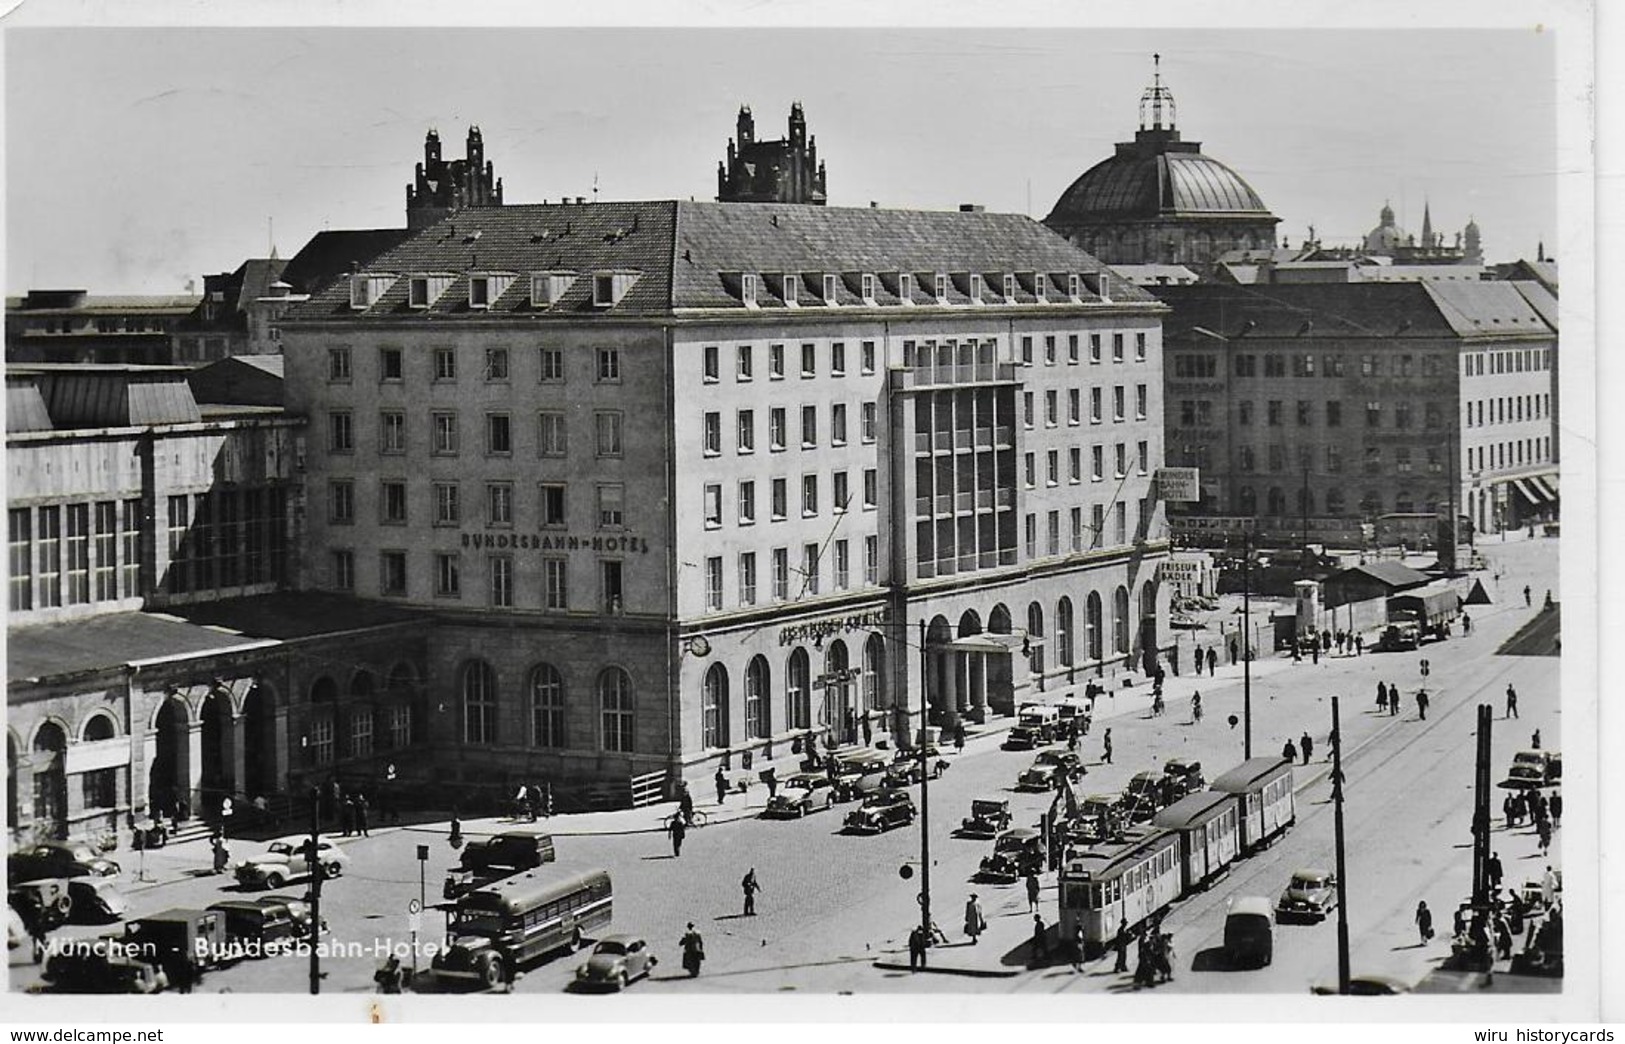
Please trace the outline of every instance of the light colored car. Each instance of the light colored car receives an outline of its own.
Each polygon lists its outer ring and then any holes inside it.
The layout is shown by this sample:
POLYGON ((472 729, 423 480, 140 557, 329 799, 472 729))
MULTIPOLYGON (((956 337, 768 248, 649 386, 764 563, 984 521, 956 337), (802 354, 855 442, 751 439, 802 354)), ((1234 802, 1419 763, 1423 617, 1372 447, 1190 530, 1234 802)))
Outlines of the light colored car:
POLYGON ((1539 787, 1556 782, 1561 777, 1561 756, 1555 752, 1536 750, 1525 750, 1515 754, 1506 779, 1500 786, 1511 789, 1539 787))
POLYGON ((1319 869, 1301 869, 1294 872, 1291 879, 1277 902, 1275 913, 1278 922, 1301 918, 1318 922, 1325 919, 1336 906, 1337 901, 1336 878, 1331 872, 1319 869))
POLYGON ((831 807, 836 799, 833 782, 827 775, 816 773, 798 773, 785 780, 768 802, 762 814, 768 818, 793 817, 798 818, 831 807))
MULTIPOLYGON (((295 835, 271 842, 264 854, 241 861, 234 870, 237 880, 245 886, 276 889, 289 881, 310 876, 312 868, 309 858, 309 835, 295 835)), ((334 842, 326 838, 318 838, 318 857, 326 878, 336 877, 342 874, 347 858, 334 842)))
POLYGON ((574 984, 579 988, 605 988, 619 991, 626 988, 632 981, 647 976, 658 963, 658 958, 652 954, 643 938, 631 935, 617 934, 603 937, 597 942, 587 960, 576 969, 574 984))

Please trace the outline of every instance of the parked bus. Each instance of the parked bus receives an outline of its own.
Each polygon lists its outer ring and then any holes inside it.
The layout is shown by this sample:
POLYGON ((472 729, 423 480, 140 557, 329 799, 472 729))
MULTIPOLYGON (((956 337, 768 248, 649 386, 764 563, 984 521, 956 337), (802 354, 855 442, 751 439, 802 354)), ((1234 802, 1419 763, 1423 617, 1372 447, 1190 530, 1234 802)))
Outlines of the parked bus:
POLYGON ((450 945, 433 959, 433 970, 437 976, 491 988, 511 979, 514 970, 563 948, 579 949, 597 931, 610 925, 612 914, 612 887, 608 872, 598 870, 564 876, 538 869, 515 874, 469 892, 459 899, 449 918, 450 945))
POLYGON ((1081 925, 1086 953, 1101 954, 1112 942, 1124 921, 1131 932, 1163 911, 1181 894, 1180 838, 1173 830, 1134 831, 1124 844, 1087 850, 1067 861, 1060 873, 1060 930, 1062 939, 1073 939, 1075 928, 1081 925))
POLYGON ((1173 831, 1181 837, 1182 891, 1187 893, 1205 887, 1226 870, 1237 857, 1239 850, 1239 819, 1236 799, 1230 794, 1209 790, 1190 794, 1156 814, 1153 821, 1155 826, 1173 831))
POLYGON ((1235 797, 1240 821, 1240 843, 1242 852, 1249 855, 1267 844, 1290 827, 1295 821, 1292 761, 1278 757, 1257 757, 1247 761, 1214 780, 1210 789, 1235 797))

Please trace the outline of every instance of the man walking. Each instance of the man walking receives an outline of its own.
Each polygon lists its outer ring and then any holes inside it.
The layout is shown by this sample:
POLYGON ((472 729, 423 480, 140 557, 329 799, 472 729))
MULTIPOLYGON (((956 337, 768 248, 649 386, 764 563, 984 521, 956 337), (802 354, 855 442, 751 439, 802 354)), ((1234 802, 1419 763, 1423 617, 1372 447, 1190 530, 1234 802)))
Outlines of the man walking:
POLYGON ((1385 683, 1379 680, 1377 687, 1377 705, 1380 711, 1386 712, 1388 704, 1388 696, 1387 687, 1385 683))
POLYGON ((1419 902, 1413 919, 1418 929, 1421 943, 1425 945, 1433 936, 1432 915, 1425 902, 1419 902))
POLYGON ((1305 731, 1300 738, 1300 746, 1303 765, 1308 765, 1312 756, 1313 741, 1309 734, 1305 731))
POLYGON ((1111 735, 1112 729, 1109 727, 1105 729, 1103 736, 1103 762, 1106 764, 1112 764, 1112 742, 1111 735))
POLYGON ((1233 636, 1228 643, 1229 660, 1231 666, 1235 666, 1238 658, 1238 646, 1235 638, 1233 636))
POLYGON ((762 889, 757 880, 754 867, 752 866, 742 880, 741 885, 744 896, 743 916, 756 916, 755 901, 756 893, 762 889))
POLYGON ((1121 917, 1113 942, 1116 952, 1116 962, 1113 971, 1119 973, 1128 971, 1127 956, 1127 948, 1129 941, 1129 932, 1125 917, 1121 917))
POLYGON ((1532 594, 1530 586, 1526 584, 1523 589, 1523 593, 1526 604, 1526 608, 1532 606, 1532 594))
POLYGON ((1517 694, 1513 685, 1509 683, 1506 692, 1506 707, 1505 718, 1519 718, 1517 702, 1517 694))
POLYGON ((1486 871, 1492 893, 1498 892, 1503 875, 1503 868, 1498 853, 1492 853, 1491 857, 1486 861, 1486 871))
POLYGON ((922 970, 926 967, 926 938, 921 926, 915 925, 909 934, 908 941, 910 968, 911 973, 922 970))
POLYGON ((1389 685, 1389 708, 1390 716, 1397 716, 1400 708, 1400 693, 1396 686, 1389 685))
POLYGON ((1289 738, 1285 743, 1281 753, 1281 757, 1289 762, 1295 762, 1297 759, 1297 749, 1289 738))
POLYGON ((364 793, 359 793, 355 800, 356 826, 361 837, 370 837, 369 826, 369 804, 364 793))
POLYGON ((717 802, 720 806, 724 804, 727 791, 727 778, 721 766, 719 765, 715 774, 714 779, 717 795, 717 802))
POLYGON ((1363 645, 1364 643, 1363 634, 1356 633, 1354 637, 1354 641, 1356 653, 1357 656, 1363 655, 1363 645))
POLYGON ((1562 800, 1560 791, 1554 791, 1549 802, 1549 809, 1551 824, 1554 829, 1560 827, 1560 823, 1562 807, 1562 800))
POLYGON ((1029 912, 1037 912, 1039 904, 1040 884, 1036 871, 1029 870, 1026 876, 1025 884, 1029 905, 1029 912))
POLYGON ((976 944, 980 936, 986 929, 986 922, 976 894, 971 894, 966 904, 964 918, 964 929, 966 934, 970 939, 972 945, 976 944))
POLYGON ((1426 689, 1419 689, 1417 696, 1417 702, 1419 713, 1419 720, 1425 721, 1428 704, 1428 695, 1426 689))
POLYGON ((680 813, 672 817, 669 829, 674 859, 680 857, 683 843, 687 830, 685 817, 680 813))
POLYGON ((1217 655, 1214 648, 1210 646, 1207 651, 1206 658, 1209 673, 1210 677, 1214 676, 1216 671, 1217 655))

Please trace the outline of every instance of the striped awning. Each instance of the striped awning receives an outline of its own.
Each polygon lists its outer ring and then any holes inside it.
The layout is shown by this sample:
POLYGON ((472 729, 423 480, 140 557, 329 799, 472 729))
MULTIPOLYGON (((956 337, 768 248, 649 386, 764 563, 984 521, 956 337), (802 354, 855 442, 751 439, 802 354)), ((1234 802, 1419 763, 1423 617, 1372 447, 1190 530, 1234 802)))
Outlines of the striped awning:
POLYGON ((1556 502, 1559 498, 1559 480, 1557 474, 1536 476, 1533 480, 1548 496, 1551 501, 1556 502))
POLYGON ((1531 487, 1530 482, 1520 478, 1511 479, 1511 483, 1517 490, 1530 504, 1538 507, 1547 502, 1544 497, 1538 495, 1531 487))

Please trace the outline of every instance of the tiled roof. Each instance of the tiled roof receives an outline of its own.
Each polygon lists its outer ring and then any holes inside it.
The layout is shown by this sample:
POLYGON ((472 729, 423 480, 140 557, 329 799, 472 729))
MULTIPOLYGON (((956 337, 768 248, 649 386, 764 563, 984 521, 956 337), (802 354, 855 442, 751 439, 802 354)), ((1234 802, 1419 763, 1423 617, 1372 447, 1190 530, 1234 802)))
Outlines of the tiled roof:
POLYGON ((1539 282, 1519 280, 1510 283, 1554 330, 1559 329, 1559 304, 1556 296, 1548 287, 1539 282))
POLYGON ((1396 588, 1406 588, 1418 586, 1428 582, 1429 577, 1425 574, 1397 562, 1381 561, 1352 567, 1333 574, 1327 578, 1326 583, 1334 583, 1348 580, 1358 576, 1368 577, 1388 586, 1396 588))
POLYGON ((1423 285, 1438 304, 1440 312, 1458 333, 1471 336, 1486 334, 1546 334, 1550 332, 1545 322, 1521 292, 1511 283, 1496 281, 1483 281, 1471 283, 1429 282, 1423 285))
POLYGON ((281 269, 280 278, 294 288, 295 292, 309 294, 318 292, 355 266, 364 266, 375 257, 399 244, 411 234, 409 229, 329 230, 315 234, 281 269))
MULTIPOLYGON (((335 283, 292 312, 292 319, 424 316, 594 315, 592 273, 614 271, 639 273, 623 298, 607 311, 616 316, 667 315, 682 309, 742 308, 741 274, 758 275, 757 305, 764 309, 783 308, 783 277, 800 275, 797 296, 801 305, 823 307, 823 274, 838 275, 837 303, 861 306, 861 274, 877 275, 875 305, 898 305, 898 272, 914 273, 914 303, 935 304, 935 274, 953 275, 949 304, 969 304, 970 274, 983 275, 985 303, 1004 303, 1004 274, 1041 272, 1050 276, 1049 299, 1065 301, 1064 273, 1096 274, 1105 266, 1035 222, 1020 215, 812 207, 799 205, 659 201, 562 205, 528 205, 464 209, 375 258, 364 270, 397 277, 365 312, 352 309, 346 280, 335 283), (548 271, 575 273, 576 278, 550 307, 532 306, 529 274, 548 271), (469 306, 469 277, 502 273, 516 277, 486 308, 469 306), (408 305, 409 275, 448 276, 446 286, 425 309, 408 305)), ((1112 302, 1153 303, 1150 296, 1120 278, 1112 280, 1112 302)), ((1032 303, 1032 280, 1021 282, 1015 302, 1032 303)))

